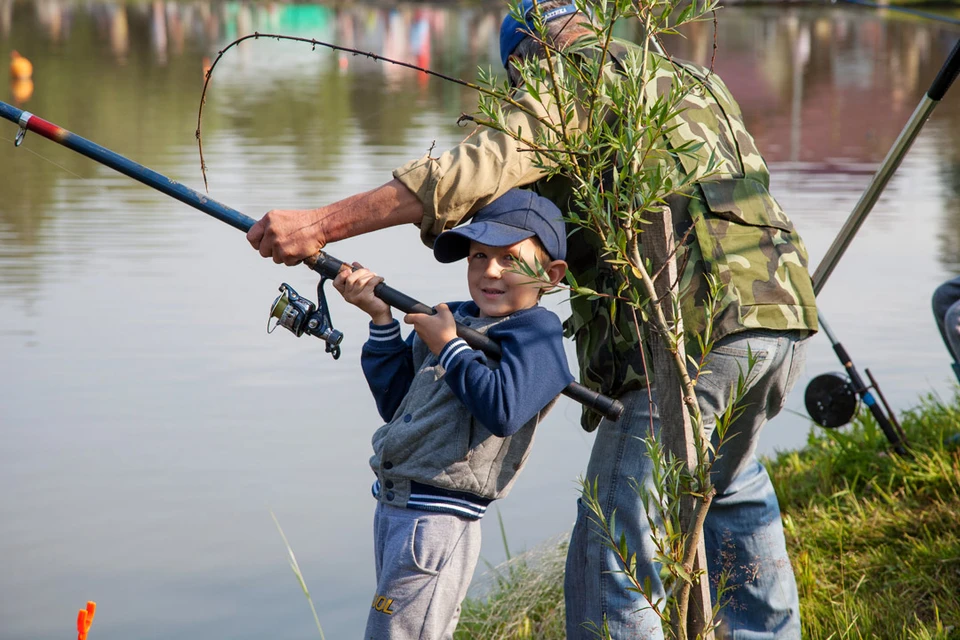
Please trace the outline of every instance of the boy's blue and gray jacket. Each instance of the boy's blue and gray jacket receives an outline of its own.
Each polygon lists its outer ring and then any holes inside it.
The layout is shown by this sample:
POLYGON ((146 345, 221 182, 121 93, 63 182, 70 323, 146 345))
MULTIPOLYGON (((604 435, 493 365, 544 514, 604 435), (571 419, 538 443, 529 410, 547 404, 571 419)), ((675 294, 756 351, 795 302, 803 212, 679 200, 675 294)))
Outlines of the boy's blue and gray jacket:
POLYGON ((361 364, 381 416, 388 422, 375 432, 370 464, 377 477, 373 492, 384 504, 457 514, 469 518, 481 518, 490 501, 506 496, 528 456, 537 423, 553 405, 560 392, 573 380, 563 351, 561 322, 555 314, 538 306, 500 318, 481 318, 474 302, 448 304, 457 321, 487 335, 500 344, 503 357, 498 361, 472 349, 460 337, 449 342, 437 357, 413 331, 404 341, 398 322, 370 326, 370 338, 362 349, 361 364))

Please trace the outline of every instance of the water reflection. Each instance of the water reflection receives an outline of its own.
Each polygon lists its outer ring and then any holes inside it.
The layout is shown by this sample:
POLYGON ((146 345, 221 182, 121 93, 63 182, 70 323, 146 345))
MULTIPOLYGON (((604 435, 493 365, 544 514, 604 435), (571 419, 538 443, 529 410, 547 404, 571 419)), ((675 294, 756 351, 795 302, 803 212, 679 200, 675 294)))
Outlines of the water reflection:
MULTIPOLYGON (((491 62, 492 37, 500 17, 491 8, 460 11, 414 6, 333 8, 315 5, 232 3, 73 3, 44 0, 36 3, 1 0, 5 48, 20 47, 36 64, 35 84, 12 84, 7 100, 141 161, 192 141, 189 124, 198 103, 204 64, 228 41, 252 31, 287 33, 341 43, 374 53, 435 68, 455 76, 472 76, 478 64, 491 62)), ((367 143, 401 145, 419 112, 421 100, 445 106, 449 118, 472 108, 473 98, 424 75, 392 65, 321 49, 312 54, 308 46, 261 41, 247 43, 229 54, 217 68, 210 101, 221 110, 208 109, 204 129, 213 141, 222 127, 241 133, 253 148, 290 139, 292 156, 306 168, 331 169, 343 161, 346 122, 356 120, 367 143)), ((35 150, 54 162, 33 164, 27 179, 8 170, 25 154, 2 154, 0 187, 6 196, 0 206, 0 224, 7 226, 15 244, 43 248, 43 220, 58 182, 68 175, 56 165, 87 178, 94 171, 89 162, 52 151, 48 145, 35 150)))
MULTIPOLYGON (((206 63, 223 43, 252 31, 285 33, 322 39, 472 79, 477 65, 496 65, 495 36, 500 13, 492 9, 452 9, 427 6, 337 6, 223 2, 151 2, 132 4, 0 0, 0 19, 5 47, 21 47, 38 67, 34 83, 11 83, 9 99, 94 138, 88 118, 60 107, 78 104, 118 129, 117 139, 139 141, 138 148, 158 152, 170 145, 187 144, 190 138, 169 136, 169 131, 186 119, 206 63), (131 104, 135 94, 151 96, 150 127, 141 127, 143 106, 131 104)), ((739 99, 761 149, 770 162, 798 164, 803 171, 868 173, 883 157, 947 54, 957 31, 948 25, 881 20, 860 10, 760 9, 749 20, 721 19, 715 67, 739 99)), ((450 115, 473 109, 473 95, 420 73, 357 56, 271 42, 248 43, 218 67, 211 99, 224 105, 220 112, 211 112, 206 124, 212 139, 220 126, 239 130, 259 145, 289 135, 292 121, 311 135, 293 134, 297 157, 310 166, 333 166, 344 151, 341 133, 346 120, 356 119, 367 143, 401 144, 427 100, 450 115), (290 120, 273 117, 280 104, 290 120)), ((29 196, 7 170, 0 179, 8 196, 0 209, 0 218, 25 239, 23 208, 47 197, 60 173, 50 168, 33 177, 29 196)), ((668 43, 673 54, 709 65, 715 56, 713 23, 691 25, 683 39, 668 43)), ((960 137, 960 110, 947 107, 937 114, 947 122, 944 149, 955 148, 960 137)), ((0 168, 7 168, 14 158, 7 154, 0 158, 0 168)))
MULTIPOLYGON (((254 256, 238 233, 33 134, 15 151, 12 123, 0 124, 0 417, 4 436, 0 464, 0 503, 0 639, 61 637, 67 614, 89 598, 105 598, 98 638, 312 637, 311 623, 267 512, 275 509, 297 552, 329 637, 354 637, 365 616, 373 572, 369 558, 369 436, 377 422, 356 363, 365 319, 338 305, 333 317, 348 335, 340 364, 334 365, 310 344, 263 334, 266 311, 282 278, 305 293, 317 284, 308 274, 274 267, 254 256)), ((32 92, 3 82, 4 101, 20 101, 30 111, 195 187, 202 184, 194 136, 204 68, 229 41, 254 30, 317 38, 430 67, 450 75, 473 79, 478 65, 497 66, 498 7, 393 6, 218 2, 78 2, 0 0, 0 54, 16 48, 34 63, 32 92)), ((715 67, 737 96, 773 174, 773 190, 801 229, 816 264, 958 37, 956 27, 837 8, 728 8, 720 14, 715 67)), ((457 87, 400 67, 302 45, 258 40, 228 53, 216 67, 203 122, 212 196, 253 216, 274 206, 315 206, 379 184, 401 161, 463 138, 455 117, 475 108, 475 97, 457 87)), ((929 293, 960 261, 960 93, 956 86, 926 127, 820 299, 824 310, 859 366, 872 366, 893 405, 902 410, 928 389, 947 390, 948 359, 928 313, 929 293)), ((591 440, 577 428, 577 410, 562 400, 545 425, 524 477, 501 507, 512 549, 527 547, 568 528, 574 516, 574 478, 582 471, 591 440)), ((463 295, 460 270, 439 271, 408 228, 337 245, 338 256, 376 265, 397 286, 429 302, 463 295)), ((802 383, 760 445, 764 452, 803 444, 802 383)), ((710 64, 715 36, 710 22, 696 25, 670 47, 675 55, 710 64)), ((807 378, 840 367, 824 339, 812 343, 807 378)), ((493 517, 482 554, 493 562, 503 556, 493 517)))
MULTIPOLYGON (((0 31, 6 39, 11 36, 15 12, 22 29, 46 36, 50 43, 69 43, 71 27, 75 19, 93 21, 99 41, 108 46, 117 63, 124 63, 133 39, 150 47, 156 64, 165 65, 168 54, 181 55, 190 44, 210 47, 255 31, 326 38, 348 47, 359 46, 365 50, 426 66, 432 65, 432 42, 437 40, 453 42, 457 49, 449 62, 455 63, 465 54, 487 53, 493 41, 490 37, 499 26, 499 11, 493 8, 459 9, 403 5, 388 7, 362 6, 340 7, 277 3, 205 2, 152 2, 133 4, 94 2, 81 5, 57 0, 38 0, 34 2, 3 0, 0 4, 0 31), (450 19, 450 13, 456 13, 457 19, 450 19)), ((378 64, 387 77, 395 76, 397 68, 378 64)), ((339 55, 343 69, 350 67, 350 56, 339 55)))
POLYGON ((937 257, 950 273, 960 273, 960 150, 954 142, 937 150, 942 160, 938 173, 944 187, 942 232, 939 240, 937 257))
MULTIPOLYGON (((831 173, 865 164, 868 171, 885 156, 899 132, 949 53, 960 29, 928 24, 923 29, 911 22, 886 22, 865 16, 861 11, 839 10, 826 13, 815 9, 787 11, 767 9, 761 22, 728 20, 720 23, 719 48, 715 66, 739 100, 760 147, 769 162, 804 162, 804 169, 831 173)), ((673 43, 676 54, 708 65, 712 54, 713 26, 709 23, 695 24, 687 38, 673 43)), ((960 133, 960 113, 953 97, 938 114, 955 143, 960 133)))

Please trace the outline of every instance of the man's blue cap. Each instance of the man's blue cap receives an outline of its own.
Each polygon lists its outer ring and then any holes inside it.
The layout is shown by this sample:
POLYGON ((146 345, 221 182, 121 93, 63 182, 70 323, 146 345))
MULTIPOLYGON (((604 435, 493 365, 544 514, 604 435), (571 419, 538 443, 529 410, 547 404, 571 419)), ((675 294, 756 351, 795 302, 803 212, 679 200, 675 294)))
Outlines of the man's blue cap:
POLYGON ((549 200, 529 190, 512 189, 493 202, 477 211, 470 223, 441 233, 434 243, 434 255, 440 263, 451 263, 468 256, 471 240, 492 247, 506 247, 536 236, 552 260, 564 260, 566 255, 566 234, 561 212, 558 207, 549 200))
MULTIPOLYGON (((533 18, 534 0, 523 0, 520 7, 525 20, 527 24, 521 24, 508 13, 503 20, 500 31, 500 51, 503 67, 508 69, 508 58, 528 33, 535 33, 533 18)), ((578 10, 573 3, 541 12, 544 23, 574 13, 578 10)))

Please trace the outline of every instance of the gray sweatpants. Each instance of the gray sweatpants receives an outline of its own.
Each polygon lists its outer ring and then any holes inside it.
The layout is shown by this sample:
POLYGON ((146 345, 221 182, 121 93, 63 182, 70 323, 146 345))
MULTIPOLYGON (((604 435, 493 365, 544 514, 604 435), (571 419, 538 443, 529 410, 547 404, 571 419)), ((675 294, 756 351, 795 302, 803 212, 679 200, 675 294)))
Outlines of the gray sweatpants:
POLYGON ((465 596, 479 557, 481 538, 480 522, 451 515, 389 506, 378 502, 374 518, 374 541, 377 590, 372 602, 364 637, 368 640, 397 639, 439 640, 452 638, 460 613, 460 605, 465 596))

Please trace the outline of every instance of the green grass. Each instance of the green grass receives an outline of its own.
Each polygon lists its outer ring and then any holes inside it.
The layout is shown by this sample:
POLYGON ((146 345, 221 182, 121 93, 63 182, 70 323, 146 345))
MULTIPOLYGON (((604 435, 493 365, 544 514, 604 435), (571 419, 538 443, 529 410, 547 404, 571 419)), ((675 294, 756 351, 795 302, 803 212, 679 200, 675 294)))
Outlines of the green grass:
MULTIPOLYGON (((900 417, 914 454, 908 459, 886 454, 887 442, 869 414, 860 416, 854 424, 837 431, 812 430, 806 448, 781 454, 766 462, 781 504, 789 550, 798 580, 804 639, 821 640, 884 638, 909 640, 932 639, 960 639, 960 440, 960 420, 960 396, 945 404, 929 396, 915 409, 900 417)), ((464 606, 456 638, 534 638, 547 640, 564 638, 562 584, 565 543, 555 540, 516 558, 480 579, 464 606)))
POLYGON ((960 443, 944 443, 960 431, 960 410, 956 401, 948 406, 928 397, 919 408, 901 417, 912 447, 912 459, 880 454, 887 443, 872 419, 862 418, 841 432, 814 432, 803 451, 780 454, 770 469, 781 503, 791 556, 798 579, 805 638, 960 638, 960 443))
POLYGON ((563 574, 568 536, 564 534, 543 543, 534 549, 488 570, 483 576, 476 578, 471 586, 471 596, 463 604, 460 622, 455 634, 457 640, 494 640, 503 638, 532 639, 564 638, 563 574))

